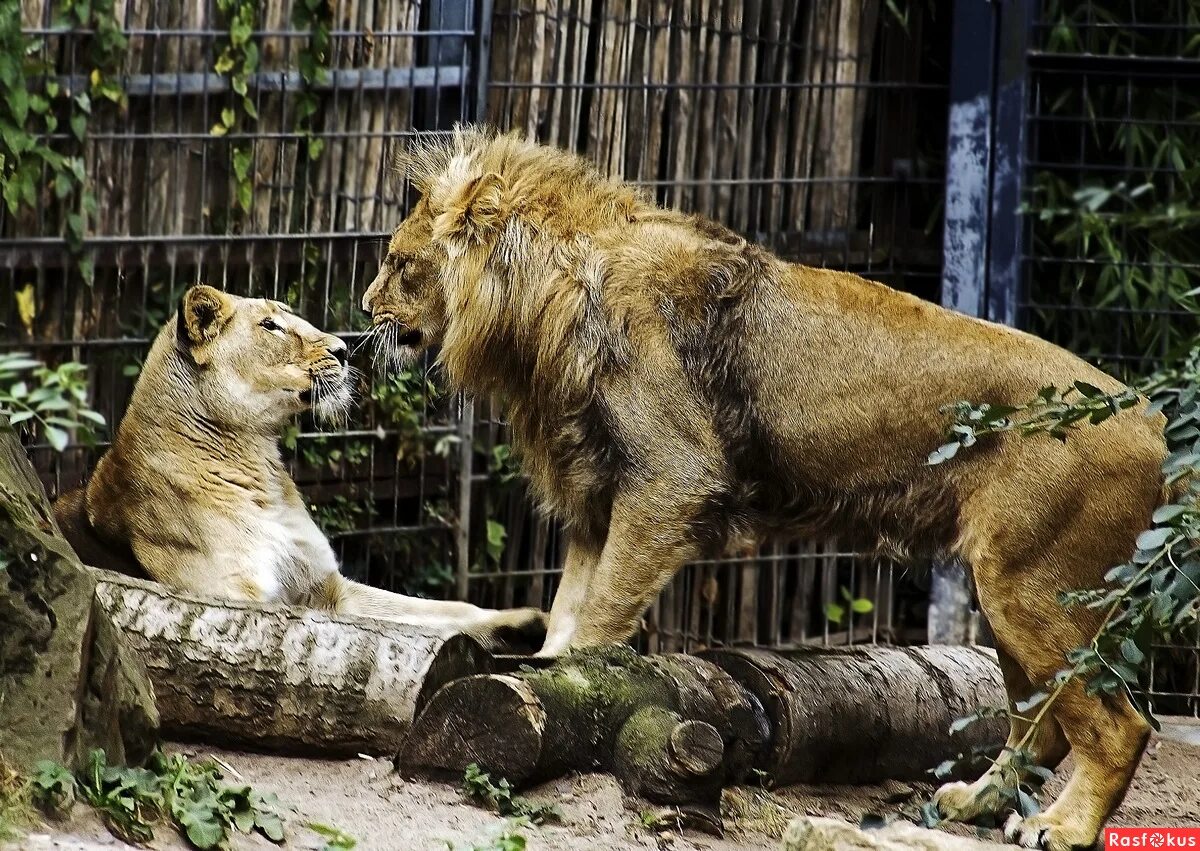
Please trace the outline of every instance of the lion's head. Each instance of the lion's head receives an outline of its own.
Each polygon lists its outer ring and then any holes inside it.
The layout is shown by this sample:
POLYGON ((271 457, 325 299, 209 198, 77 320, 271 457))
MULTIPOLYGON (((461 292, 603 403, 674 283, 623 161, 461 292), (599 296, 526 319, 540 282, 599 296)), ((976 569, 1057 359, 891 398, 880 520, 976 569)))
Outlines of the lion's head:
MULTIPOLYGON (((288 306, 277 301, 234 296, 203 284, 188 289, 182 297, 173 325, 162 332, 173 337, 173 346, 189 375, 205 414, 228 426, 261 430, 275 430, 296 414, 311 409, 322 420, 342 417, 352 402, 353 380, 345 341, 320 330, 293 313, 288 306)), ((154 351, 146 370, 153 369, 154 351)))
MULTIPOLYGON (((547 319, 543 314, 557 275, 588 270, 584 259, 595 236, 614 224, 628 223, 635 214, 654 215, 654 208, 631 187, 603 176, 582 157, 521 139, 470 127, 401 152, 398 169, 420 194, 420 200, 393 235, 379 273, 364 295, 363 308, 372 313, 381 353, 394 362, 405 363, 429 346, 442 344, 442 358, 454 380, 464 372, 458 354, 469 348, 476 354, 486 349, 488 340, 510 336, 516 327, 547 319)), ((595 298, 585 287, 572 289, 575 297, 595 298)))
POLYGON ((447 259, 443 248, 433 242, 431 208, 428 198, 422 197, 410 215, 394 232, 389 242, 387 253, 376 276, 364 294, 363 308, 372 313, 378 352, 398 366, 404 366, 429 347, 440 343, 446 318, 444 293, 441 283, 441 275, 447 259))

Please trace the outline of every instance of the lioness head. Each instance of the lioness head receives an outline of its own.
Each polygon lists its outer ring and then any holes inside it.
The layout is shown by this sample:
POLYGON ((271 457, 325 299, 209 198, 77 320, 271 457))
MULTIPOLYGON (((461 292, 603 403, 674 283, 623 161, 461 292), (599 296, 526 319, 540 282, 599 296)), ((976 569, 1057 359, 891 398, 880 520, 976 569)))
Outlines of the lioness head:
POLYGON ((352 372, 347 362, 347 346, 341 339, 320 330, 293 313, 288 306, 277 301, 234 296, 203 284, 185 291, 175 318, 175 345, 185 363, 192 368, 194 381, 207 413, 231 426, 274 429, 296 414, 310 409, 323 420, 341 417, 352 402, 352 372))

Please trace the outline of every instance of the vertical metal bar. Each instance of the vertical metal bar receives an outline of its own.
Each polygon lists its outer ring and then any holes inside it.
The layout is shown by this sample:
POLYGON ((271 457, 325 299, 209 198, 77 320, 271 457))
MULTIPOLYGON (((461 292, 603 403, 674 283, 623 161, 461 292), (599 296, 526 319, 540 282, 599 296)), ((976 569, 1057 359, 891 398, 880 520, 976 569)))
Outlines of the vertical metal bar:
POLYGON ((494 0, 480 0, 475 25, 475 60, 473 69, 474 75, 475 97, 473 121, 480 123, 487 120, 487 107, 490 79, 490 60, 494 0))
POLYGON ((996 26, 996 5, 986 0, 955 0, 950 85, 950 105, 948 125, 942 305, 973 316, 984 316, 986 312, 987 237, 990 220, 989 192, 992 137, 991 104, 994 75, 994 50, 996 26))
MULTIPOLYGON (((984 0, 955 0, 950 82, 942 288, 942 305, 972 316, 987 316, 988 245, 992 210, 990 202, 991 158, 993 133, 992 114, 998 5, 984 0)), ((970 593, 965 566, 957 560, 933 563, 928 621, 928 639, 931 644, 960 644, 968 642, 970 593)))
POLYGON ((455 540, 456 552, 456 594, 458 599, 464 600, 468 597, 470 574, 470 527, 472 496, 473 462, 474 402, 464 394, 461 400, 457 431, 459 439, 459 494, 455 540))
POLYGON ((1010 325, 1017 325, 1022 281, 1022 244, 1025 231, 1021 208, 1026 148, 1026 112, 1028 93, 1027 53, 1038 4, 1035 0, 1010 0, 1001 7, 997 46, 996 79, 993 110, 992 189, 986 315, 991 320, 1010 325))

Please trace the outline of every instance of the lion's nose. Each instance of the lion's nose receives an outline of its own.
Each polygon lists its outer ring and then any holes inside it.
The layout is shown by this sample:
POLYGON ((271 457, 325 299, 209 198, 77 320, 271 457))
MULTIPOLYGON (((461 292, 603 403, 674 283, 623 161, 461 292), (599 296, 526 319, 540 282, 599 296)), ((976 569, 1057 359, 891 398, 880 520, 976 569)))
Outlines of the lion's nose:
POLYGON ((329 345, 328 349, 330 354, 343 365, 347 362, 348 354, 348 348, 344 341, 338 339, 329 345))

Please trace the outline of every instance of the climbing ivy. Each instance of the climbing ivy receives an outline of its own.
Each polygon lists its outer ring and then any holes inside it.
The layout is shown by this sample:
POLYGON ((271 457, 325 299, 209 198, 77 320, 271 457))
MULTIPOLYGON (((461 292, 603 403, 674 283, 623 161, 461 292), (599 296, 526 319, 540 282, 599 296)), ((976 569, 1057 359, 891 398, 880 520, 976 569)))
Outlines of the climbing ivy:
MULTIPOLYGON (((222 109, 219 119, 209 131, 216 136, 224 136, 243 127, 245 122, 258 121, 257 109, 248 89, 250 77, 259 69, 260 55, 258 45, 253 39, 253 30, 260 4, 259 0, 217 0, 218 10, 226 23, 228 31, 214 65, 217 73, 227 78, 234 95, 234 102, 241 110, 228 106, 222 109)), ((253 191, 253 149, 250 141, 239 141, 231 146, 230 159, 235 187, 235 203, 244 212, 250 212, 253 191)))
POLYGON ((310 161, 318 159, 324 150, 324 140, 316 137, 313 132, 315 116, 321 101, 313 89, 327 80, 333 9, 331 0, 297 0, 293 6, 291 19, 294 26, 309 30, 309 37, 298 53, 297 65, 304 87, 296 98, 296 130, 304 135, 307 155, 310 161))
POLYGON ((124 113, 128 98, 119 83, 119 72, 128 42, 116 19, 113 0, 62 0, 54 5, 54 27, 70 38, 79 30, 86 46, 82 53, 87 75, 60 82, 48 53, 46 39, 23 31, 20 0, 0 0, 0 84, 5 92, 0 108, 0 180, 4 202, 10 215, 38 211, 43 205, 57 214, 58 227, 82 276, 90 283, 94 273, 93 261, 83 253, 89 219, 96 214, 96 200, 87 183, 84 153, 90 119, 98 102, 108 102, 124 113), (70 133, 58 133, 64 121, 70 133))

